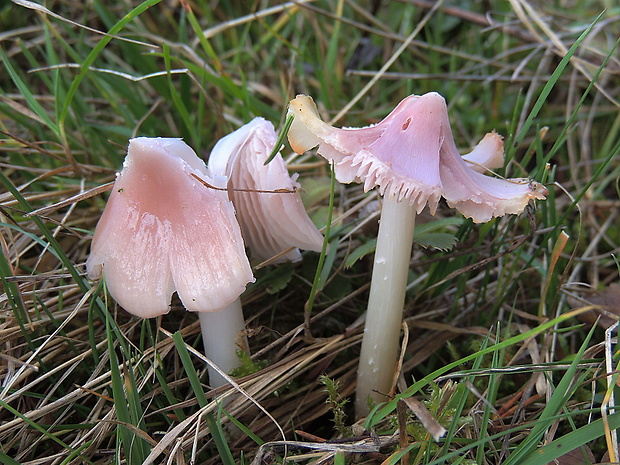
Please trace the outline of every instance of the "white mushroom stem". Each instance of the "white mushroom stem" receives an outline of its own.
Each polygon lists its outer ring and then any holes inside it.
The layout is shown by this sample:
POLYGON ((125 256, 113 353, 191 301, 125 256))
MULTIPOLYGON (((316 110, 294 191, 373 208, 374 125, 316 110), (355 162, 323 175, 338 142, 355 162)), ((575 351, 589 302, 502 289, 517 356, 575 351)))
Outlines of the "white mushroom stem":
MULTIPOLYGON (((239 367, 240 362, 236 352, 239 348, 248 352, 248 343, 244 332, 245 326, 241 302, 239 298, 225 308, 219 311, 207 312, 199 312, 199 317, 206 357, 225 373, 239 367)), ((226 380, 216 369, 209 365, 208 369, 210 386, 216 388, 227 384, 226 380)))
POLYGON ((411 254, 416 213, 415 207, 411 206, 407 200, 400 202, 395 199, 385 199, 383 203, 372 275, 370 292, 360 356, 357 381, 355 410, 358 417, 366 416, 369 412, 368 396, 376 402, 382 402, 389 399, 384 395, 389 393, 392 386, 397 359, 409 265, 411 254))

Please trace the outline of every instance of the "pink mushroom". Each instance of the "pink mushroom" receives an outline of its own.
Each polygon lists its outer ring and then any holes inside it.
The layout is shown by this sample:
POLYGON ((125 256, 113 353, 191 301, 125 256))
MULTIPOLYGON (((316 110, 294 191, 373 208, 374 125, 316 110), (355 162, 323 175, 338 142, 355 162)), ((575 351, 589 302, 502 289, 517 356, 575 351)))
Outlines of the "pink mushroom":
POLYGON ((376 125, 357 129, 337 129, 323 122, 311 97, 300 95, 290 102, 289 112, 295 117, 288 135, 292 147, 299 154, 318 145, 318 153, 333 163, 337 180, 344 182, 363 181, 365 192, 377 186, 380 194, 384 196, 358 373, 356 400, 357 416, 368 414, 368 397, 381 402, 392 387, 416 215, 428 204, 431 214, 435 212, 441 197, 445 198, 448 204, 477 223, 508 214, 520 214, 531 199, 544 199, 547 191, 541 184, 525 179, 499 179, 482 174, 487 168, 503 166, 503 145, 500 136, 494 133, 487 134, 471 153, 463 157, 459 154, 452 135, 445 101, 441 95, 433 92, 420 96, 413 95, 406 98, 383 120, 376 125))
POLYGON ((266 166, 265 163, 276 142, 277 138, 273 124, 259 117, 217 142, 211 154, 208 163, 209 168, 213 174, 227 177, 230 198, 235 206, 244 239, 252 257, 262 261, 274 258, 273 262, 294 261, 301 261, 300 249, 320 252, 323 242, 323 237, 308 216, 302 203, 299 191, 300 186, 296 181, 297 175, 289 176, 286 164, 279 153, 266 166))
MULTIPOLYGON (((103 274, 109 294, 127 311, 145 319, 168 313, 172 294, 176 291, 186 309, 199 312, 205 343, 206 356, 226 373, 237 365, 236 351, 243 339, 240 335, 245 326, 239 299, 247 284, 254 281, 233 206, 225 191, 207 189, 191 175, 195 175, 213 185, 225 188, 227 179, 212 176, 205 165, 188 145, 178 139, 140 137, 130 141, 127 155, 103 214, 97 226, 86 267, 90 278, 99 279, 103 274)), ((211 385, 222 385, 224 380, 213 368, 209 367, 211 385)))

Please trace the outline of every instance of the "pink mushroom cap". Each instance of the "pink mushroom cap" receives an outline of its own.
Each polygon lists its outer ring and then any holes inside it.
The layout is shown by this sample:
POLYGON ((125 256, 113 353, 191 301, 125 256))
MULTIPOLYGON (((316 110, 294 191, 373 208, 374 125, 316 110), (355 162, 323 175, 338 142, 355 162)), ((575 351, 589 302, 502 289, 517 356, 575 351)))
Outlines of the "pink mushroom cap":
POLYGON ((215 186, 224 187, 227 180, 210 176, 207 167, 189 146, 179 139, 141 137, 130 140, 128 151, 122 170, 118 175, 104 212, 97 226, 86 267, 90 278, 97 279, 104 275, 109 293, 126 311, 145 318, 157 316, 168 312, 172 295, 176 291, 185 307, 191 311, 216 311, 224 308, 239 297, 248 283, 254 281, 233 207, 225 192, 207 188, 190 175, 194 174, 215 186))
POLYGON ((503 166, 503 144, 500 136, 491 132, 467 155, 461 157, 454 142, 444 98, 438 93, 432 92, 419 96, 413 95, 406 98, 384 119, 376 125, 363 128, 335 128, 323 122, 311 97, 299 95, 291 101, 289 111, 295 115, 289 134, 289 142, 298 154, 318 145, 318 153, 333 163, 337 180, 346 183, 356 181, 363 182, 365 191, 378 187, 380 194, 410 203, 419 213, 428 203, 431 214, 435 213, 439 200, 443 196, 449 205, 476 222, 485 222, 494 217, 521 213, 531 199, 544 199, 547 191, 541 184, 523 178, 511 179, 494 178, 481 173, 487 169, 503 166))
POLYGON ((266 260, 278 256, 274 262, 297 261, 301 259, 299 248, 318 252, 322 249, 323 237, 307 214, 301 199, 296 175, 290 176, 282 156, 278 153, 269 163, 264 165, 276 142, 277 137, 272 123, 258 116, 247 124, 218 141, 209 158, 208 165, 213 174, 228 177, 229 195, 235 206, 244 239, 252 257, 261 260, 266 260))

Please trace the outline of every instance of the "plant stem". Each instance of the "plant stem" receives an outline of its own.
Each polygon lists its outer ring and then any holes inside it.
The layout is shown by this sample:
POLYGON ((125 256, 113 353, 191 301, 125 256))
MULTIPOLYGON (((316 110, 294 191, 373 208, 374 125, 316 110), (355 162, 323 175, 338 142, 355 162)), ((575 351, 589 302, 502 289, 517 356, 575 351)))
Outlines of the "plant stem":
POLYGON ((382 208, 367 312, 358 370, 355 407, 357 417, 366 416, 369 412, 368 399, 369 395, 375 402, 384 402, 392 386, 397 358, 405 295, 413 239, 416 211, 407 201, 399 202, 394 199, 384 199, 382 208))
MULTIPOLYGON (((240 363, 236 353, 238 349, 249 351, 247 340, 244 334, 245 325, 240 297, 222 310, 213 312, 199 312, 199 317, 206 357, 219 367, 223 372, 228 373, 235 368, 239 367, 240 363)), ((227 380, 209 364, 208 369, 210 386, 216 388, 226 384, 227 380)))

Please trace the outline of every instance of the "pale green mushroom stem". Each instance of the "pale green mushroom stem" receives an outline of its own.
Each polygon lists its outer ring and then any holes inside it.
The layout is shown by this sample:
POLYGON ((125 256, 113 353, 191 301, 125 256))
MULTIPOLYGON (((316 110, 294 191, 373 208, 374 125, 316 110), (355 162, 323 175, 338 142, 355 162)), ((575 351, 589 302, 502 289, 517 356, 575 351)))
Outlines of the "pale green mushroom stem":
MULTIPOLYGON (((237 353, 239 349, 248 351, 248 345, 245 333, 245 325, 240 297, 223 310, 210 312, 199 312, 199 317, 206 357, 223 372, 228 374, 232 370, 239 367, 240 363, 237 353)), ((208 370, 210 387, 216 388, 225 385, 228 381, 213 367, 209 363, 208 370)))
POLYGON ((409 266, 411 254, 416 213, 415 207, 410 205, 407 200, 401 202, 385 198, 383 202, 376 248, 369 299, 361 350, 357 381, 355 410, 358 417, 366 416, 369 412, 368 397, 377 402, 389 401, 388 395, 392 387, 398 354, 400 334, 409 266))

